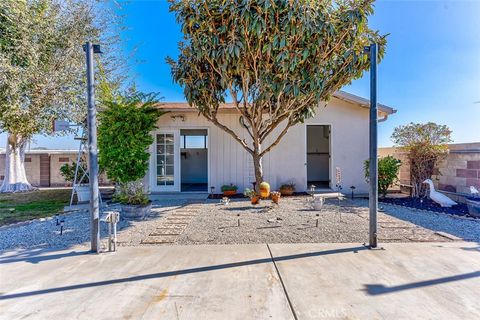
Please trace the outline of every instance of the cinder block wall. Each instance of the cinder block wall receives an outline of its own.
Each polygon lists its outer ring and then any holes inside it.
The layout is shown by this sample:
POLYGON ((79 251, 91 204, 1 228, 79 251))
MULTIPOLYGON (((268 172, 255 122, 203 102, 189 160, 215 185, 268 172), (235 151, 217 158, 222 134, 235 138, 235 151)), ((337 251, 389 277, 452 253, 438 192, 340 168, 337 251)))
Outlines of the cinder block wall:
MULTIPOLYGON (((63 153, 53 153, 49 154, 50 162, 50 187, 58 187, 71 186, 71 183, 66 181, 60 173, 60 167, 66 163, 71 163, 76 160, 77 155, 76 152, 67 152, 63 153)), ((28 181, 34 186, 40 186, 40 154, 27 152, 25 156, 25 168, 28 181)), ((5 172, 5 154, 0 154, 0 183, 3 181, 5 172)), ((105 173, 102 173, 99 178, 100 185, 110 185, 111 183, 107 178, 105 173)), ((48 154, 48 150, 45 150, 44 154, 48 154)))
MULTIPOLYGON (((449 153, 445 158, 438 162, 432 177, 435 187, 439 190, 466 194, 470 193, 470 186, 475 186, 480 189, 480 143, 466 143, 462 144, 449 144, 449 153)), ((379 156, 383 157, 387 155, 392 155, 402 161, 399 178, 402 184, 410 184, 409 163, 406 153, 394 148, 379 148, 379 156)))

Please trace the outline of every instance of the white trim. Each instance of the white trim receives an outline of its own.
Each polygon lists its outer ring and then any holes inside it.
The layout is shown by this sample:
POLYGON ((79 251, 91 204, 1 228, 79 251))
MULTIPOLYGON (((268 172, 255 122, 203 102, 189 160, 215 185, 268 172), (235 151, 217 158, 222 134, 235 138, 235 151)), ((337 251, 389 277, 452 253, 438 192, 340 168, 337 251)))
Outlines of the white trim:
MULTIPOLYGON (((211 151, 210 147, 211 143, 210 128, 206 126, 189 126, 183 127, 183 126, 178 129, 179 133, 179 138, 180 136, 180 130, 197 129, 202 129, 207 130, 207 142, 208 140, 207 149, 207 190, 205 191, 181 191, 181 158, 179 164, 180 174, 179 181, 180 187, 179 189, 180 193, 210 193, 210 189, 211 185, 210 186, 211 176, 210 161, 211 151)), ((180 153, 180 142, 178 146, 179 151, 180 153)))
POLYGON ((150 151, 151 153, 151 157, 150 190, 153 192, 180 192, 180 140, 179 136, 180 130, 178 129, 162 129, 153 131, 154 142, 152 147, 150 151), (161 186, 157 185, 157 166, 156 162, 157 148, 157 134, 173 134, 174 138, 174 182, 173 186, 161 186))
POLYGON ((305 177, 305 182, 306 186, 305 188, 308 192, 308 173, 307 168, 308 166, 307 163, 308 133, 307 126, 328 126, 330 130, 329 139, 329 188, 333 190, 332 185, 332 177, 334 176, 333 169, 333 127, 332 123, 322 122, 311 122, 305 123, 304 130, 305 134, 304 147, 305 145, 304 152, 304 163, 305 171, 304 169, 305 177))

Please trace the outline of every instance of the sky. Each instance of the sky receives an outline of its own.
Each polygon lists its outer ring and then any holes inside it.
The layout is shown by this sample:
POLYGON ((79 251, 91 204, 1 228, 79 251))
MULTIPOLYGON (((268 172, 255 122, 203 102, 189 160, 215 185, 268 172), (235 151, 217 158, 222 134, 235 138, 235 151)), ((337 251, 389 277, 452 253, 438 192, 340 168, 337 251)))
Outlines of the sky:
MULTIPOLYGON (((378 102, 397 109, 397 113, 389 117, 388 121, 379 124, 379 146, 392 146, 390 137, 395 127, 412 122, 422 123, 430 121, 448 125, 453 131, 452 138, 455 143, 480 142, 480 0, 464 1, 448 1, 426 0, 421 1, 401 0, 377 0, 374 15, 370 17, 369 24, 371 28, 377 29, 383 34, 389 34, 386 54, 378 67, 378 102)), ((125 18, 126 31, 122 34, 124 52, 128 54, 134 51, 140 63, 134 64, 131 70, 131 76, 135 81, 139 90, 146 92, 159 92, 165 101, 184 101, 182 89, 171 80, 170 68, 165 61, 166 56, 177 57, 177 43, 183 38, 173 13, 169 13, 167 0, 130 0, 129 4, 124 4, 119 11, 125 18)), ((35 136, 30 148, 43 147, 54 149, 74 149, 78 147, 72 136, 60 137, 51 137, 35 136)), ((342 90, 367 98, 369 97, 369 77, 366 73, 363 78, 356 80, 342 90)), ((4 147, 6 138, 5 134, 0 134, 0 148, 4 147)))

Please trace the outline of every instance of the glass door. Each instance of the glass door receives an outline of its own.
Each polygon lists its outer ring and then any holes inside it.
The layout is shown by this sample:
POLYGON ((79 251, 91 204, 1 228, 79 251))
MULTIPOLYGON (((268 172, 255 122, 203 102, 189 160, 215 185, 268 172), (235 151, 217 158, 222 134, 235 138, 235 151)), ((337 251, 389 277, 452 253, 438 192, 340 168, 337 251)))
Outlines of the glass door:
POLYGON ((158 191, 179 191, 178 174, 178 133, 173 131, 171 132, 160 132, 155 135, 155 166, 154 189, 158 191))

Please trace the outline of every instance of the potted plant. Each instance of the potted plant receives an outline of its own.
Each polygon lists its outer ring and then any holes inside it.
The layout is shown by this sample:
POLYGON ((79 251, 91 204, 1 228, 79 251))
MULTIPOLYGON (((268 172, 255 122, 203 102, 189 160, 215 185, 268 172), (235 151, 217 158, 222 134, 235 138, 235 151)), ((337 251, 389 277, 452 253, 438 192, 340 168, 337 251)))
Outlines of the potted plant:
POLYGON ((250 198, 252 205, 254 205, 258 204, 260 200, 259 196, 256 192, 256 191, 252 189, 246 188, 244 191, 244 195, 250 198))
POLYGON ((266 182, 262 182, 259 187, 259 191, 261 198, 265 199, 269 197, 270 193, 270 185, 266 182))
POLYGON ((100 123, 98 131, 99 166, 107 172, 107 177, 116 183, 114 199, 121 204, 122 217, 133 218, 142 218, 150 212, 151 204, 141 182, 147 172, 150 158, 148 148, 154 141, 151 133, 156 127, 157 119, 164 113, 156 108, 156 95, 147 95, 135 91, 124 94, 120 94, 102 102, 102 110, 99 114, 100 123))
POLYGON ((235 185, 231 184, 229 185, 224 185, 221 187, 221 191, 222 191, 224 196, 231 196, 235 195, 238 189, 239 188, 235 185))
POLYGON ((281 195, 286 196, 291 196, 295 191, 295 184, 293 183, 289 183, 281 185, 280 190, 281 195))
POLYGON ((77 200, 80 204, 80 202, 86 202, 90 201, 90 188, 88 175, 84 174, 88 171, 85 161, 81 161, 77 176, 80 181, 76 181, 74 187, 73 185, 75 178, 75 171, 77 164, 75 161, 70 164, 66 163, 60 167, 60 175, 75 188, 75 191, 77 195, 77 200))
POLYGON ((113 197, 112 200, 120 203, 121 205, 122 216, 126 218, 142 219, 151 212, 151 202, 148 198, 142 183, 138 181, 134 182, 130 182, 123 184, 118 184, 116 188, 116 192, 113 197))
POLYGON ((272 201, 276 204, 280 203, 279 202, 280 196, 281 198, 281 193, 277 191, 273 191, 275 192, 271 192, 270 194, 272 201))

